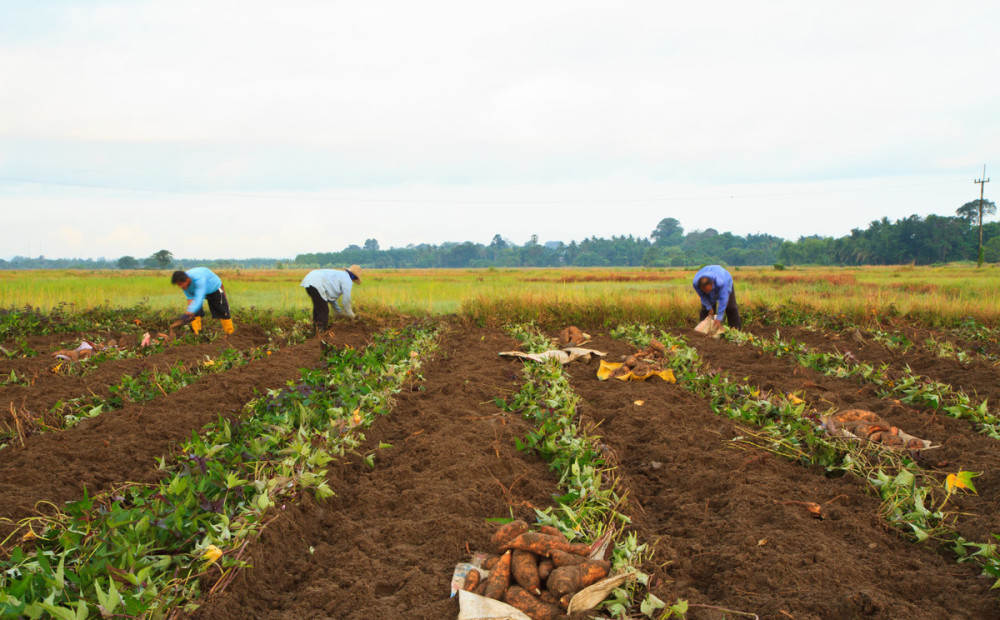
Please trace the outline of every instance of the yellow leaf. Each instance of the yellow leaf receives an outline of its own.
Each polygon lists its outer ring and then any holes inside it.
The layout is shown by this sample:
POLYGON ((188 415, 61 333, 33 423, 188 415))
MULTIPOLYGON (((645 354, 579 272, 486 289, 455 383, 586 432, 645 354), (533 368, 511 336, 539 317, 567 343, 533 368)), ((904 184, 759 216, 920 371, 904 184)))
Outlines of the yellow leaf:
POLYGON ((207 559, 209 563, 213 563, 217 561, 223 554, 221 549, 214 545, 209 545, 203 555, 203 558, 207 559))
POLYGON ((359 424, 361 421, 360 412, 360 408, 356 408, 353 412, 353 420, 355 424, 359 424))
POLYGON ((801 404, 805 402, 804 400, 798 397, 793 394, 789 394, 788 397, 789 400, 792 404, 797 405, 801 404))
POLYGON ((966 489, 975 492, 975 488, 972 483, 972 478, 978 474, 966 471, 961 471, 957 474, 950 474, 946 477, 945 486, 947 491, 951 492, 957 489, 966 489))
POLYGON ((30 530, 24 534, 22 538, 22 541, 26 541, 31 540, 37 538, 37 535, 31 530, 30 530))
POLYGON ((634 400, 634 405, 638 406, 642 406, 644 404, 644 400, 636 400, 635 402, 634 400))

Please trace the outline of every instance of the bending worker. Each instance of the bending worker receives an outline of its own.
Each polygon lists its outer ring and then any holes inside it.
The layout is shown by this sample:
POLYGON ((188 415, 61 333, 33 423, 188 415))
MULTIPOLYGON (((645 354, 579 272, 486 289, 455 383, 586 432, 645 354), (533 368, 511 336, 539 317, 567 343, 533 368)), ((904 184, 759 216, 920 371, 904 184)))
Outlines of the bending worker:
POLYGON ((713 312, 715 313, 714 330, 721 328, 723 315, 731 328, 741 329, 742 325, 735 294, 733 278, 727 270, 718 265, 708 265, 699 270, 694 277, 693 284, 701 299, 700 322, 713 312))
POLYGON ((187 299, 191 300, 184 313, 170 327, 175 327, 188 323, 196 334, 200 332, 202 326, 201 319, 204 314, 203 303, 207 301, 213 318, 220 319, 224 331, 227 335, 234 333, 234 327, 232 322, 227 298, 220 278, 208 268, 198 267, 183 271, 177 270, 172 274, 171 283, 180 287, 187 299))
POLYGON ((360 265, 353 265, 345 269, 320 269, 310 271, 301 282, 301 286, 305 288, 313 304, 313 322, 317 331, 322 331, 327 328, 329 319, 329 309, 328 304, 332 304, 338 317, 344 315, 354 320, 355 314, 351 307, 351 291, 354 283, 361 284, 360 276, 361 270, 360 265))

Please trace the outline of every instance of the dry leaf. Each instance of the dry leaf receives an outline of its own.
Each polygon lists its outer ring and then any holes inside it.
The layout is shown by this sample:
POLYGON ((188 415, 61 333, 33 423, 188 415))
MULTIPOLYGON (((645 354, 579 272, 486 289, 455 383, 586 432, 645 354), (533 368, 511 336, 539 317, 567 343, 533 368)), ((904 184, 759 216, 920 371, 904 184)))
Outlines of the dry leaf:
POLYGON ((213 545, 209 545, 202 557, 206 559, 210 562, 208 563, 214 563, 224 554, 217 546, 213 545))

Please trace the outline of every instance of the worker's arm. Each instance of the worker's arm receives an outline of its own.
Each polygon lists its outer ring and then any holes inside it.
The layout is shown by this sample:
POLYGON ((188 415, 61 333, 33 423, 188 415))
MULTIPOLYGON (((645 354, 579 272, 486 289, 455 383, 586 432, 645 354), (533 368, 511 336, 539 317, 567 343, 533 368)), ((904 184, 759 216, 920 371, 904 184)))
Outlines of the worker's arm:
POLYGON ((727 279, 721 282, 717 282, 716 285, 718 288, 718 301, 717 306, 716 321, 721 322, 724 316, 733 288, 733 283, 731 279, 727 279))
POLYGON ((345 315, 352 319, 356 317, 351 306, 351 285, 344 288, 341 298, 333 303, 337 313, 345 315))
POLYGON ((192 300, 187 307, 186 314, 193 314, 202 308, 207 292, 207 279, 201 278, 197 280, 193 279, 191 284, 185 292, 187 297, 192 300), (191 287, 194 291, 190 292, 191 287))

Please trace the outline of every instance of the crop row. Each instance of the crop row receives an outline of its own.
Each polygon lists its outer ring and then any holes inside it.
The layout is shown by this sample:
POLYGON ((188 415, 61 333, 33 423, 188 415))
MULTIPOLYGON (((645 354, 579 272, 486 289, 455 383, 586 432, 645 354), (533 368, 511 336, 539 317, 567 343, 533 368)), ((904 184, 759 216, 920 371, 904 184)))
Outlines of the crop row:
POLYGON ((248 403, 240 418, 220 420, 193 434, 176 458, 161 460, 162 480, 154 485, 127 483, 106 493, 64 505, 54 516, 26 518, 0 547, 6 557, 0 561, 0 616, 76 618, 122 616, 164 616, 172 610, 193 611, 203 584, 213 584, 208 591, 224 588, 242 566, 245 549, 272 517, 266 511, 309 489, 320 498, 332 493, 325 481, 327 463, 357 449, 363 439, 363 430, 379 415, 390 411, 393 394, 419 371, 423 357, 434 348, 434 331, 414 326, 381 334, 365 350, 326 348, 321 369, 303 370, 301 382, 248 403))
MULTIPOLYGON (((849 473, 861 480, 882 500, 881 511, 886 521, 916 541, 934 540, 955 553, 960 561, 976 560, 1000 585, 1000 552, 995 544, 966 541, 954 528, 955 515, 949 513, 949 501, 955 492, 975 491, 972 480, 979 474, 963 471, 949 474, 942 480, 918 467, 909 455, 880 447, 865 440, 853 440, 827 435, 818 412, 793 395, 770 394, 759 388, 737 380, 722 371, 710 371, 701 361, 696 350, 681 338, 662 332, 658 338, 671 349, 670 362, 679 383, 695 394, 707 399, 714 412, 752 425, 736 440, 804 464, 823 467, 829 474, 849 473)), ((614 337, 628 340, 636 347, 647 346, 652 337, 649 326, 621 326, 612 333, 614 337)))
POLYGON ((204 375, 224 372, 270 355, 277 349, 271 345, 246 350, 226 349, 214 358, 207 357, 202 361, 192 365, 178 362, 165 371, 160 371, 155 368, 143 371, 134 376, 126 374, 115 384, 108 387, 109 396, 88 395, 59 402, 46 414, 35 414, 26 410, 12 409, 12 420, 0 424, 0 450, 16 439, 23 444, 26 437, 39 433, 71 428, 84 419, 96 417, 107 411, 119 409, 128 404, 149 401, 159 396, 172 393, 193 383, 204 375))
MULTIPOLYGON (((687 601, 679 601, 669 606, 650 592, 642 592, 639 586, 648 586, 649 576, 639 570, 639 564, 653 553, 648 545, 639 541, 634 533, 624 531, 631 521, 623 511, 625 503, 616 468, 605 459, 606 449, 594 429, 580 425, 576 409, 579 398, 572 390, 566 371, 557 361, 535 362, 526 360, 524 364, 524 382, 520 390, 504 401, 498 399, 497 405, 508 411, 520 414, 533 425, 533 430, 516 445, 520 449, 532 452, 541 457, 558 476, 563 495, 557 498, 558 507, 535 511, 539 523, 556 526, 570 539, 592 543, 604 537, 615 547, 611 559, 612 568, 617 574, 628 573, 635 576, 635 582, 628 581, 614 591, 602 606, 615 617, 625 617, 637 610, 650 617, 667 618, 675 614, 683 616, 688 607, 687 601)), ((528 323, 510 326, 508 330, 531 353, 540 353, 552 348, 551 340, 528 323)))
MULTIPOLYGON (((8 358, 36 356, 40 353, 27 341, 29 337, 78 332, 90 334, 95 338, 100 334, 129 334, 138 338, 145 331, 164 330, 174 317, 169 311, 152 309, 145 304, 113 308, 105 306, 77 310, 67 303, 48 311, 42 311, 31 307, 19 308, 0 308, 0 356, 8 358)), ((251 307, 240 309, 236 316, 237 330, 241 324, 254 325, 264 330, 276 338, 288 336, 292 332, 303 331, 309 327, 308 321, 296 320, 291 313, 251 307)), ((219 335, 215 330, 204 330, 201 334, 201 339, 213 339, 219 335)))
POLYGON ((953 359, 963 364, 978 359, 995 364, 1000 363, 1000 328, 992 328, 971 317, 967 317, 957 326, 936 329, 946 338, 939 338, 932 335, 915 341, 898 329, 889 329, 880 322, 883 317, 875 316, 862 323, 850 320, 844 315, 833 316, 804 309, 792 303, 772 308, 751 308, 747 313, 747 321, 769 326, 794 326, 816 331, 831 331, 843 334, 864 335, 888 348, 904 352, 915 350, 947 359, 953 359), (952 342, 949 338, 967 343, 971 348, 952 342))
POLYGON ((737 344, 754 346, 777 357, 790 356, 803 366, 833 377, 850 379, 875 386, 880 397, 894 397, 905 403, 928 407, 952 417, 969 420, 977 431, 995 439, 1000 439, 1000 418, 990 411, 986 400, 976 402, 964 392, 949 385, 912 372, 908 367, 901 371, 890 370, 887 364, 873 365, 858 360, 849 352, 824 352, 812 350, 803 343, 782 340, 780 336, 770 339, 731 329, 722 337, 737 344))

